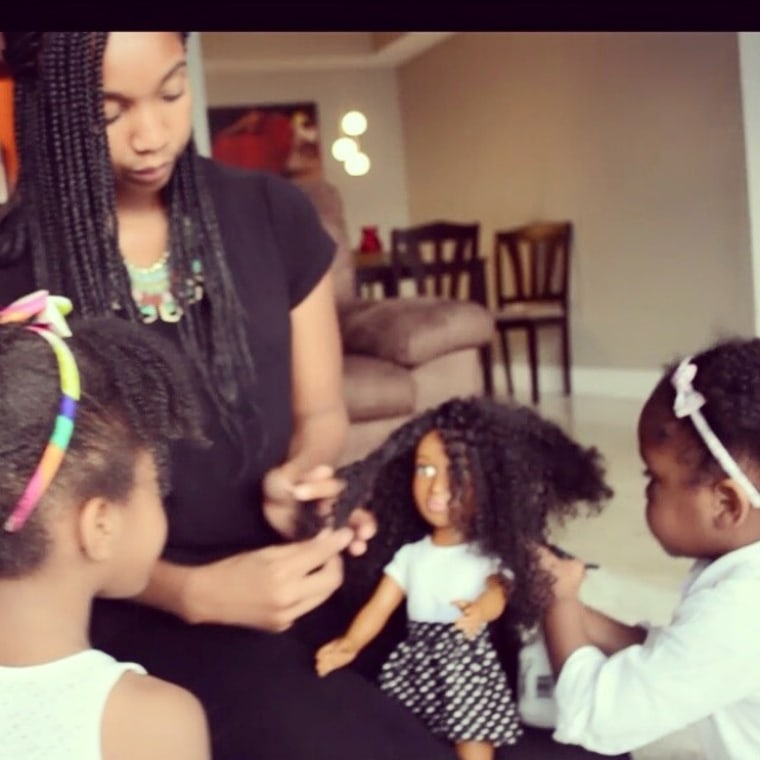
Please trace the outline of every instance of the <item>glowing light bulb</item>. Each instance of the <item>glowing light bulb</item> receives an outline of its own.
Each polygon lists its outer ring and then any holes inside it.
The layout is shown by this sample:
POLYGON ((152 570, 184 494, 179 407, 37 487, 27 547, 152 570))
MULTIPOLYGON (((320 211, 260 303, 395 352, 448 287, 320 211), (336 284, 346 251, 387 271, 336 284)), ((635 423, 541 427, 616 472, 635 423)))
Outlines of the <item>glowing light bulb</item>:
POLYGON ((344 167, 347 173, 352 176, 363 176, 370 170, 370 161, 367 155, 361 152, 357 152, 347 158, 344 164, 344 167))
POLYGON ((349 137, 342 137, 334 140, 331 150, 333 157, 339 161, 344 161, 354 154, 358 153, 358 145, 356 141, 349 137))
POLYGON ((355 110, 346 113, 343 117, 341 123, 341 128, 345 134, 352 136, 358 136, 364 133, 367 128, 367 120, 363 113, 355 110))

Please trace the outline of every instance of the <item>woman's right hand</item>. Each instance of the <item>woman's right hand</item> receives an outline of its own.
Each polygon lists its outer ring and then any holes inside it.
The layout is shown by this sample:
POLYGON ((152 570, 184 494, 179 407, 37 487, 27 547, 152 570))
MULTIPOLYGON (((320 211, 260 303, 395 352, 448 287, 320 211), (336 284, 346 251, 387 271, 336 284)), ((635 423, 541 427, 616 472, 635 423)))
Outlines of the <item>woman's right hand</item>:
POLYGON ((316 671, 319 676, 324 676, 351 663, 358 654, 358 648, 346 636, 335 639, 322 646, 316 653, 315 662, 316 671))
POLYGON ((184 591, 185 599, 184 609, 187 622, 237 625, 274 632, 286 631, 300 617, 320 605, 341 586, 343 578, 343 564, 341 554, 353 540, 354 534, 350 527, 337 530, 326 529, 311 539, 245 552, 205 565, 193 568, 188 573, 184 591))

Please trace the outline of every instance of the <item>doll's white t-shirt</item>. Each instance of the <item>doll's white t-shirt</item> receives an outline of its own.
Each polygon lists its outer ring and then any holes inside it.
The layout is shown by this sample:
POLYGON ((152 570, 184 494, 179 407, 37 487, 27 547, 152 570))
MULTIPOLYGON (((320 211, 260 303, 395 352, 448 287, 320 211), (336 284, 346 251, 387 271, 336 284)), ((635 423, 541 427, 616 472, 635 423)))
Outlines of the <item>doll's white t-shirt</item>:
POLYGON ((462 615, 461 611, 453 603, 454 599, 472 601, 486 589, 486 578, 499 572, 499 561, 495 558, 483 556, 474 544, 466 543, 447 546, 440 546, 433 543, 429 535, 422 540, 402 546, 383 571, 400 585, 407 597, 407 615, 410 620, 421 622, 452 623, 462 615))

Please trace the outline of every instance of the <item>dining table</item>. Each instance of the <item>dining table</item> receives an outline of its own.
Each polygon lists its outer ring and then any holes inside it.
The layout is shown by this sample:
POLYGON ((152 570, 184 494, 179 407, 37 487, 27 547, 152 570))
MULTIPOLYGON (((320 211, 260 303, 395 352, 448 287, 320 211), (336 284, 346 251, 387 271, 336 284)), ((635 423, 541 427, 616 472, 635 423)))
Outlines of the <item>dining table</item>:
POLYGON ((374 297, 377 293, 378 287, 382 298, 398 297, 398 283, 392 265, 390 252, 385 251, 369 252, 354 251, 353 256, 355 271, 355 283, 357 296, 368 297, 374 297))

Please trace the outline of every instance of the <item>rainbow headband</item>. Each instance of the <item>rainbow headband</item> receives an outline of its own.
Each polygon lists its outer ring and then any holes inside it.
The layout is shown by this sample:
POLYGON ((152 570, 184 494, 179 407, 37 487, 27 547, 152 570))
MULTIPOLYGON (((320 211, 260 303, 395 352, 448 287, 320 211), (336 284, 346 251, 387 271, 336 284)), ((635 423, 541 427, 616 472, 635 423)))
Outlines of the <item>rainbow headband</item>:
POLYGON ((77 407, 80 396, 80 377, 74 356, 63 339, 72 336, 64 316, 72 311, 71 300, 60 296, 51 296, 46 290, 40 290, 18 300, 0 311, 0 324, 19 323, 48 342, 56 356, 60 376, 61 398, 52 433, 38 464, 23 493, 3 526, 6 532, 15 532, 21 529, 51 483, 60 467, 72 436, 77 407))

